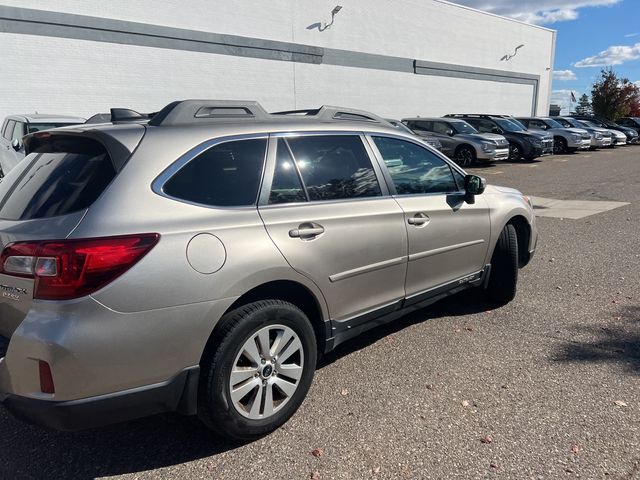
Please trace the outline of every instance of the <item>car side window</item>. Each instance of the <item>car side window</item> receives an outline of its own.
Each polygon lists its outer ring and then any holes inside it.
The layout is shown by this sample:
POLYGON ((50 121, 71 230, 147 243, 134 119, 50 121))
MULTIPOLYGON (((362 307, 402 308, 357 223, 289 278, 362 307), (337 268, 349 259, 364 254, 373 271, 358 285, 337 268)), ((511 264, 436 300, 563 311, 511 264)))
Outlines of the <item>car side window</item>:
POLYGON ((360 137, 356 135, 316 135, 310 136, 291 137, 286 139, 311 201, 319 201, 381 196, 382 192, 370 159, 360 137))
POLYGON ((289 148, 285 140, 281 138, 278 140, 277 149, 276 161, 269 199, 269 204, 277 204, 308 201, 302 185, 299 171, 290 153, 289 148))
POLYGON ((222 143, 210 148, 194 158, 185 165, 165 183, 162 190, 166 194, 178 199, 205 205, 226 207, 233 206, 247 206, 256 204, 259 185, 261 180, 267 143, 267 139, 249 139, 222 143))
POLYGON ((25 123, 21 122, 16 122, 15 126, 13 131, 12 140, 17 140, 21 141, 23 136, 26 134, 24 130, 25 123))
POLYGON ((545 130, 547 129, 547 125, 543 122, 538 120, 531 120, 529 124, 529 127, 540 130, 545 130))
POLYGON ((493 133, 493 131, 496 127, 492 121, 485 119, 476 119, 475 122, 474 127, 481 133, 493 133))
POLYGON ((398 195, 437 193, 446 193, 457 192, 458 188, 450 166, 436 154, 414 143, 394 138, 374 136, 373 139, 388 169, 396 189, 398 195))
POLYGON ((410 128, 415 131, 424 131, 431 132, 433 131, 433 127, 432 122, 426 121, 409 121, 408 124, 409 128, 410 128))
POLYGON ((4 131, 4 135, 3 135, 7 140, 11 140, 12 138, 13 132, 15 125, 16 122, 13 120, 9 120, 4 131))
POLYGON ((453 134, 453 130, 449 125, 448 123, 444 122, 433 122, 433 131, 439 134, 445 135, 449 135, 453 134))

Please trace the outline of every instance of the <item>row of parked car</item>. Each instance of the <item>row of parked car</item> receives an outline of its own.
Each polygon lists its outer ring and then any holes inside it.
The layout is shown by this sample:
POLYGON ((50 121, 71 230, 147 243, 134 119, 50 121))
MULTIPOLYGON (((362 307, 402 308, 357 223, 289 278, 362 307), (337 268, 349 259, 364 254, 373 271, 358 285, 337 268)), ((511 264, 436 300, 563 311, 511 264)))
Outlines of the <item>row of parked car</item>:
POLYGON ((565 117, 516 117, 505 115, 473 114, 451 114, 444 117, 433 118, 417 117, 407 118, 400 120, 388 119, 396 128, 407 131, 419 136, 433 147, 439 150, 461 166, 468 166, 477 162, 532 160, 546 155, 570 153, 575 151, 619 146, 630 144, 640 144, 640 118, 622 118, 616 123, 595 117, 574 115, 565 117))
MULTIPOLYGON (((598 117, 574 115, 563 117, 515 117, 507 115, 475 114, 450 114, 443 117, 413 117, 400 120, 386 119, 395 127, 421 137, 423 141, 442 152, 461 166, 468 166, 479 162, 532 160, 536 158, 553 154, 561 154, 590 149, 607 148, 630 144, 640 144, 640 117, 626 117, 613 122, 598 117)), ((111 114, 97 114, 88 119, 71 116, 34 114, 30 115, 11 115, 4 120, 0 134, 0 178, 14 167, 24 156, 23 137, 34 132, 78 124, 111 122, 111 114)), ((124 119, 131 121, 148 119, 149 115, 142 114, 126 109, 115 109, 124 114, 124 119)))

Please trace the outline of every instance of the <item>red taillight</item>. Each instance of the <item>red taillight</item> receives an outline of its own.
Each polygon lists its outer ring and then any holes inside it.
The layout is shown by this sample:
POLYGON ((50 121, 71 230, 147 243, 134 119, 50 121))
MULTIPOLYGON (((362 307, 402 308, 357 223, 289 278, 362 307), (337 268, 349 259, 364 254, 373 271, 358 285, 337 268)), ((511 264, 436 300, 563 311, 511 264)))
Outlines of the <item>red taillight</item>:
POLYGON ((50 366, 46 361, 39 360, 39 367, 40 387, 42 393, 51 394, 55 394, 55 387, 50 366))
POLYGON ((17 242, 6 246, 0 258, 2 273, 9 275, 35 278, 34 295, 36 299, 54 300, 71 299, 90 294, 111 282, 130 268, 155 246, 159 239, 159 233, 88 239, 33 242, 17 242))

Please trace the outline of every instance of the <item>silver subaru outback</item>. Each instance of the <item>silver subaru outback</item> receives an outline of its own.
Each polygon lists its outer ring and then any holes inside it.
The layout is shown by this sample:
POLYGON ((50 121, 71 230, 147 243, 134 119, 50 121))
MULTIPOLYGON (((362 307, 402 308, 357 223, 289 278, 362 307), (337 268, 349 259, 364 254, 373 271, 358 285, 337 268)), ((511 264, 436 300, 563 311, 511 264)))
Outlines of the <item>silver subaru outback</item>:
POLYGON ((514 189, 485 185, 484 179, 469 174, 414 136, 402 133, 374 114, 335 107, 269 114, 256 102, 189 100, 171 103, 148 121, 85 125, 31 134, 24 141, 28 156, 0 182, 0 402, 20 418, 61 430, 86 428, 164 412, 196 413, 209 428, 232 439, 254 439, 282 425, 300 406, 310 386, 319 356, 366 330, 468 288, 479 287, 497 303, 507 303, 515 297, 518 269, 529 263, 538 239, 530 200, 514 189))

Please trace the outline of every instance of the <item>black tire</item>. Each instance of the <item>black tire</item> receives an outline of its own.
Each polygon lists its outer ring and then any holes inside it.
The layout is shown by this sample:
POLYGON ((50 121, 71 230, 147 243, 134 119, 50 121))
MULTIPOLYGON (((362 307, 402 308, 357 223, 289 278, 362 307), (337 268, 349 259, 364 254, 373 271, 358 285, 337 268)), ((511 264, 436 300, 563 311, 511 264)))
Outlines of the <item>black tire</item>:
POLYGON ((511 143, 509 149, 509 160, 512 161, 520 161, 522 157, 522 148, 519 144, 515 143, 511 143))
POLYGON ((475 150, 471 147, 467 145, 462 145, 456 149, 454 156, 454 161, 459 165, 463 167, 470 166, 476 162, 476 154, 475 150))
POLYGON ((568 152, 568 145, 566 140, 562 137, 555 137, 554 140, 554 154, 564 154, 568 152))
POLYGON ((206 426, 220 436, 236 441, 247 441, 259 438, 278 428, 292 416, 302 403, 313 380, 317 359, 317 346, 314 330, 308 318, 301 310, 291 303, 279 300, 262 300, 245 305, 225 314, 209 342, 200 364, 201 369, 198 396, 198 416, 206 426), (296 390, 281 410, 264 419, 256 420, 247 418, 238 412, 232 402, 229 384, 232 368, 239 350, 254 333, 268 325, 286 325, 295 332, 301 342, 304 353, 303 371, 296 390))
POLYGON ((504 304, 508 303, 515 298, 517 288, 518 270, 518 243, 517 234, 514 226, 508 223, 503 229, 497 242, 491 261, 491 268, 490 275, 486 291, 489 297, 494 301, 500 304, 504 304))

